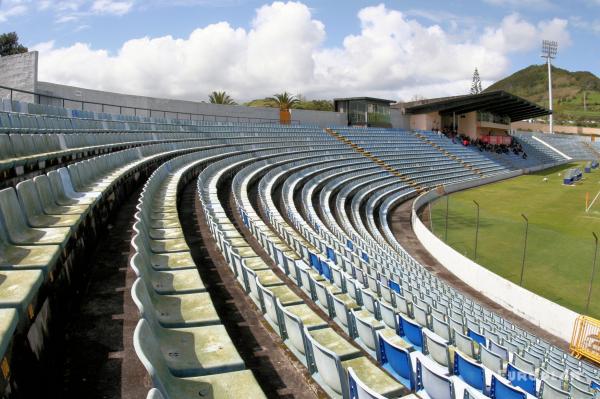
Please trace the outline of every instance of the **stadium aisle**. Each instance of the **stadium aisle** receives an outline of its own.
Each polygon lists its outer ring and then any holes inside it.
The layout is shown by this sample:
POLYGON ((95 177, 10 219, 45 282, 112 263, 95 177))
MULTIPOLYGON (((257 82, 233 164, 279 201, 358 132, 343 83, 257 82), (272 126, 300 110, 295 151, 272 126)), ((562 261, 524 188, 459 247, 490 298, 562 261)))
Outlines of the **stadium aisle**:
POLYGON ((97 248, 89 257, 88 267, 90 271, 79 306, 73 310, 70 323, 66 326, 62 370, 64 383, 61 398, 113 398, 132 399, 143 398, 152 385, 145 370, 139 361, 133 349, 133 332, 138 320, 137 310, 131 298, 130 292, 135 276, 128 264, 131 254, 130 243, 135 210, 140 190, 136 190, 129 197, 109 223, 111 227, 101 240, 97 243, 97 248))

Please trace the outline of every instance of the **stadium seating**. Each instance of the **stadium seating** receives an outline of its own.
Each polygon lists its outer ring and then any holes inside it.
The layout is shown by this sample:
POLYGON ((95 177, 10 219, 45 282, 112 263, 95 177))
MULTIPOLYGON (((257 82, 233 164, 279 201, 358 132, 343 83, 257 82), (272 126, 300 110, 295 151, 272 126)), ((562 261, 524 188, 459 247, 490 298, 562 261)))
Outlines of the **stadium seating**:
MULTIPOLYGON (((311 126, 277 126, 172 120, 68 110, 56 107, 5 103, 0 116, 0 167, 7 185, 0 192, 0 283, 2 355, 10 364, 13 338, 27 332, 40 314, 48 293, 67 285, 68 276, 101 226, 135 182, 145 181, 136 209, 130 266, 137 277, 131 293, 140 315, 134 338, 135 350, 156 387, 147 397, 180 398, 190 394, 217 397, 265 397, 260 385, 241 359, 235 338, 228 335, 199 273, 179 218, 178 207, 183 189, 196 180, 196 194, 212 237, 229 269, 263 318, 326 393, 333 397, 373 398, 401 396, 411 392, 436 399, 461 397, 524 398, 529 396, 591 398, 599 371, 496 315, 425 269, 396 242, 388 223, 389 211, 396 205, 438 185, 478 179, 515 170, 520 164, 515 160, 506 162, 428 132, 336 127, 324 130, 311 126), (255 244, 264 249, 265 257, 253 250, 255 244)), ((558 158, 523 135, 517 138, 531 147, 528 165, 559 162, 558 158)))

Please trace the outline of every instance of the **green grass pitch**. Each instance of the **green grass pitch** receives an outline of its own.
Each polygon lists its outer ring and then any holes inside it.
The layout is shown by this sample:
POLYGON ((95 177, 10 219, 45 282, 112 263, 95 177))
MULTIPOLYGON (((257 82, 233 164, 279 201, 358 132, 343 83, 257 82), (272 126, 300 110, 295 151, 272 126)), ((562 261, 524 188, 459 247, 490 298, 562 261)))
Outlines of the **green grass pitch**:
MULTIPOLYGON (((585 213, 585 197, 588 192, 591 201, 600 190, 600 169, 593 170, 573 186, 562 185, 562 175, 571 167, 580 166, 583 172, 584 163, 573 163, 492 184, 451 194, 449 200, 447 243, 468 258, 474 259, 476 223, 476 208, 473 199, 480 204, 480 222, 476 262, 515 283, 519 284, 524 245, 525 223, 520 214, 525 214, 529 220, 529 227, 523 284, 525 288, 577 312, 584 314, 594 258, 594 232, 600 236, 600 196, 589 212, 585 213)), ((445 239, 446 201, 444 197, 431 204, 431 223, 427 206, 423 211, 423 220, 441 240, 445 239)), ((592 317, 600 318, 600 256, 599 252, 589 312, 592 317)))

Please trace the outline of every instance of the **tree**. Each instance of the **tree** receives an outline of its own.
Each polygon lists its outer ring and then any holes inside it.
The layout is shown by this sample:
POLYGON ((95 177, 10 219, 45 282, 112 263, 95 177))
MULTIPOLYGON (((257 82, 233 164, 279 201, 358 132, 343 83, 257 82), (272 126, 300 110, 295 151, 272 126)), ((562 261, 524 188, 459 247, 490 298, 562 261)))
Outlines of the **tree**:
POLYGON ((214 91, 209 95, 209 99, 210 103, 214 104, 231 105, 236 105, 236 102, 224 91, 214 91))
POLYGON ((292 108, 301 101, 295 96, 285 91, 280 94, 276 94, 268 99, 276 103, 281 110, 288 110, 292 108))
POLYGON ((18 36, 14 31, 9 33, 5 33, 0 35, 0 56, 5 56, 24 53, 28 52, 28 48, 20 44, 18 36))
POLYGON ((480 76, 477 68, 476 67, 473 76, 472 83, 470 91, 470 94, 479 94, 482 92, 482 88, 480 76))

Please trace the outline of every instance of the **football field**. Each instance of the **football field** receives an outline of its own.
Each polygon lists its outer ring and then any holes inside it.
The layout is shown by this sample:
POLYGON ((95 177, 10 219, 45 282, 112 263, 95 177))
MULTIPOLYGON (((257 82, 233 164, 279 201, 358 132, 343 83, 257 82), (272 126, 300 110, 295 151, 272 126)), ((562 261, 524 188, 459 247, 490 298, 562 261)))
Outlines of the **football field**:
MULTIPOLYGON (((583 170, 584 163, 574 163, 456 193, 450 195, 448 201, 447 243, 467 257, 474 259, 475 253, 477 210, 473 200, 480 204, 480 218, 476 262, 519 285, 524 249, 526 223, 521 214, 529 218, 529 223, 523 280, 524 287, 566 307, 581 313, 585 312, 594 259, 595 243, 592 232, 600 235, 600 196, 586 213, 586 192, 590 203, 600 191, 600 168, 584 174, 582 180, 571 186, 562 185, 563 176, 567 169, 578 166, 583 170)), ((423 209, 423 220, 440 239, 446 239, 446 196, 431 204, 431 222, 429 218, 429 209, 423 209)), ((599 253, 591 298, 589 314, 600 319, 600 257, 599 253)))

